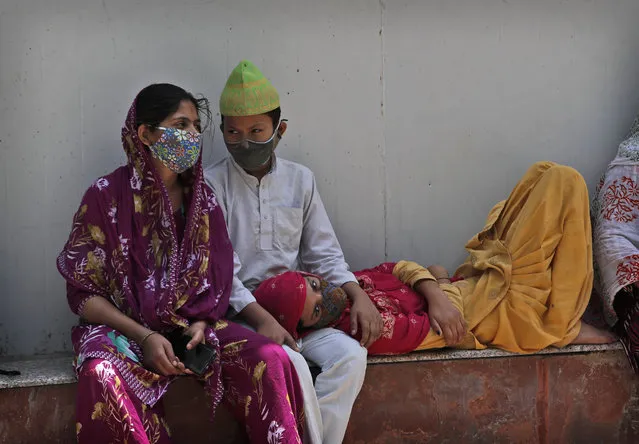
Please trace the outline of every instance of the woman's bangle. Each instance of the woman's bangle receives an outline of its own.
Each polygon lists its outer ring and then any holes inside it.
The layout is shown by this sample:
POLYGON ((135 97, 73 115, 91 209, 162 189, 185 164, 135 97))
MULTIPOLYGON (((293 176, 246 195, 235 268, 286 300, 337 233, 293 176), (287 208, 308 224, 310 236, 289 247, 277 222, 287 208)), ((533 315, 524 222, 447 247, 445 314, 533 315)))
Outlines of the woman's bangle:
POLYGON ((157 333, 156 331, 150 331, 150 332, 146 334, 140 342, 140 346, 143 347, 145 342, 148 338, 154 334, 158 334, 157 333))

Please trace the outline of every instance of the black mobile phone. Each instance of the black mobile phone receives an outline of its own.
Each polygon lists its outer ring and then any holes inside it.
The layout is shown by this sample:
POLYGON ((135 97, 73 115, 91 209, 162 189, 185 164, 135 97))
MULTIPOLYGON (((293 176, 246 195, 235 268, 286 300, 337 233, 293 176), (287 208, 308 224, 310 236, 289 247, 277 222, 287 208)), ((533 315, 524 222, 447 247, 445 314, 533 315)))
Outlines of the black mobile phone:
POLYGON ((209 365, 216 357, 216 353, 215 349, 207 344, 200 343, 190 350, 186 350, 187 343, 191 340, 191 336, 183 334, 179 331, 167 335, 167 338, 171 344, 175 355, 186 367, 194 373, 201 376, 209 365))

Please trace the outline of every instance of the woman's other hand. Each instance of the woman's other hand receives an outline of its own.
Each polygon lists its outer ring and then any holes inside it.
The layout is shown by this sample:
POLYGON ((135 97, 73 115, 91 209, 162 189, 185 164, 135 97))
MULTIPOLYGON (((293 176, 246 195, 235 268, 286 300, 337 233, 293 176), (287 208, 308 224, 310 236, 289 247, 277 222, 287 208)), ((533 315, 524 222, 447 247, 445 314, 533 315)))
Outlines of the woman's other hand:
POLYGON ((191 350, 200 343, 205 343, 205 330, 208 324, 204 321, 196 321, 189 326, 184 332, 184 334, 189 336, 192 338, 186 346, 187 350, 191 350))
POLYGON ((184 374, 186 373, 184 364, 179 361, 175 355, 171 343, 165 337, 158 333, 152 333, 142 341, 143 354, 144 358, 143 362, 144 366, 164 376, 170 376, 184 374))

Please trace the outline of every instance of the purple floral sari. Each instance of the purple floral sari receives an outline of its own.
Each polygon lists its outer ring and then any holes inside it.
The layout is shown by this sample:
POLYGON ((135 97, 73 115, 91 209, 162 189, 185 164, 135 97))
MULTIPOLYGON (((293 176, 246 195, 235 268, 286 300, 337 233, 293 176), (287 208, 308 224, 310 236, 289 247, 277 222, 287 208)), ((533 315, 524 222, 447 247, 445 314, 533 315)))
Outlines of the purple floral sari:
MULTIPOLYGON (((302 396, 297 375, 282 347, 261 336, 223 318, 228 308, 233 276, 233 252, 222 212, 213 193, 204 183, 200 156, 196 165, 181 176, 185 191, 186 223, 178 228, 168 194, 137 134, 135 101, 122 128, 122 142, 128 158, 127 165, 96 181, 86 193, 74 218, 70 237, 58 259, 58 269, 66 280, 68 301, 73 312, 80 315, 88 299, 95 297, 105 298, 124 314, 152 330, 164 333, 188 327, 190 322, 204 319, 209 325, 205 332, 206 342, 217 350, 216 358, 201 377, 210 400, 212 416, 222 398, 240 422, 244 423, 251 441, 275 443, 300 442, 303 421, 302 396)), ((138 344, 106 325, 91 325, 83 323, 73 328, 72 340, 76 356, 75 367, 79 377, 77 423, 78 441, 90 443, 107 442, 165 443, 171 439, 159 401, 173 379, 156 374, 143 366, 143 351, 138 344)))
MULTIPOLYGON (((181 178, 186 185, 185 202, 188 208, 186 228, 180 245, 178 239, 171 203, 166 190, 137 134, 135 102, 129 111, 122 133, 122 142, 128 158, 128 164, 97 180, 86 193, 74 218, 71 235, 58 260, 58 269, 67 281, 70 308, 79 314, 87 300, 93 297, 104 297, 129 317, 155 331, 164 332, 187 327, 190 319, 205 320, 212 324, 222 318, 228 307, 233 271, 233 251, 228 236, 222 212, 213 194, 203 182, 201 160, 181 178)), ((146 370, 142 365, 142 350, 138 345, 107 326, 80 325, 71 332, 76 356, 76 370, 89 358, 107 359, 119 370, 130 389, 140 401, 152 405, 161 397, 171 380, 146 370)), ((207 328, 206 341, 218 350, 217 359, 209 368, 204 378, 215 405, 221 400, 222 391, 219 355, 219 342, 213 329, 207 328)))

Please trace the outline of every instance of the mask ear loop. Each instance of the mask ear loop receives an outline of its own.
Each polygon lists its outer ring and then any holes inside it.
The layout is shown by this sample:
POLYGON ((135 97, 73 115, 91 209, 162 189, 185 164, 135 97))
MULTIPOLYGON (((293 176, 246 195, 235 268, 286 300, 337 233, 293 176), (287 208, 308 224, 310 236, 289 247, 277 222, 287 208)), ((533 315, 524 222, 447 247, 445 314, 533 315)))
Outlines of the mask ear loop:
POLYGON ((281 124, 284 122, 288 122, 288 119, 281 119, 275 131, 279 140, 283 139, 282 138, 282 135, 279 130, 280 130, 281 124))
MULTIPOLYGON (((245 139, 246 141, 260 145, 264 145, 269 143, 273 141, 276 137, 280 140, 282 139, 282 135, 279 130, 283 122, 288 122, 288 119, 281 119, 278 124, 272 136, 268 140, 263 142, 255 141, 249 139, 245 139)), ((223 130, 223 125, 221 121, 219 127, 221 132, 223 130)), ((234 145, 239 144, 245 142, 243 141, 232 144, 234 145)), ((222 138, 225 144, 228 143, 224 139, 223 135, 222 138)), ((216 125, 211 125, 215 131, 216 125)), ((214 142, 214 137, 213 140, 214 142)))

